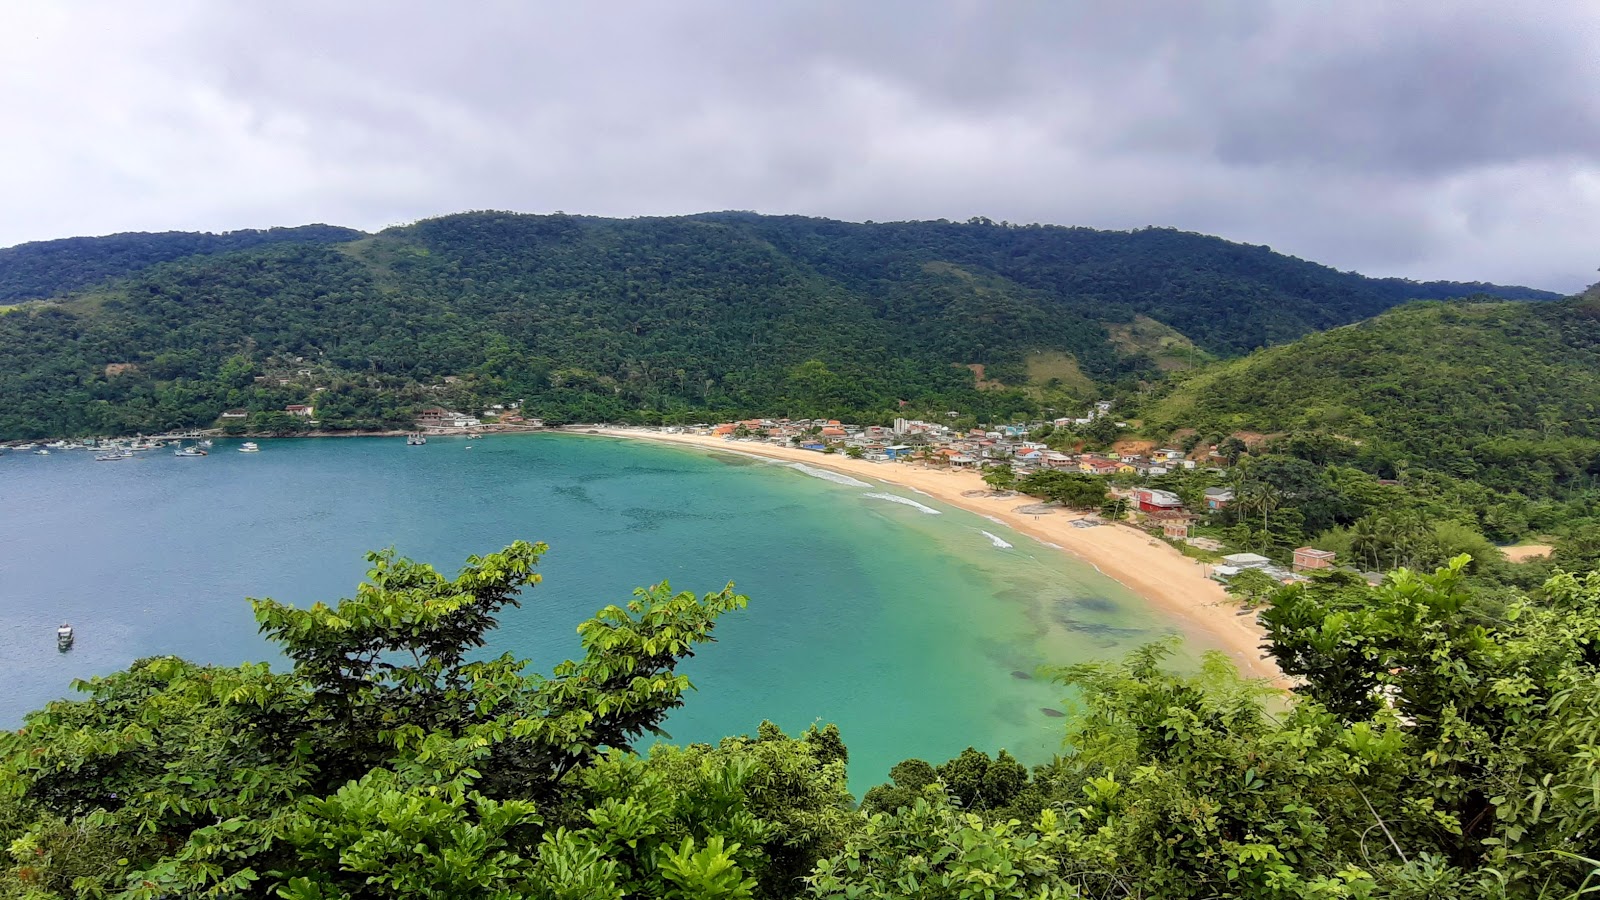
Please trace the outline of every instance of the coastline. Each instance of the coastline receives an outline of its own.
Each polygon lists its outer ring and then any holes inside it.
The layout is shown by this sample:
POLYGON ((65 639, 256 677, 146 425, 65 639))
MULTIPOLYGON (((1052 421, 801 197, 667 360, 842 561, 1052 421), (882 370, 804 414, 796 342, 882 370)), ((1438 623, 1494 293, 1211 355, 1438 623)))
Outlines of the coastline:
POLYGON ((897 463, 881 463, 755 442, 733 442, 705 435, 669 434, 639 429, 596 426, 552 431, 641 440, 804 464, 927 494, 941 502, 1000 522, 1018 532, 1071 555, 1133 591, 1176 624, 1181 633, 1226 653, 1244 676, 1267 680, 1282 688, 1290 685, 1270 658, 1263 659, 1260 647, 1266 634, 1249 616, 1238 615, 1239 607, 1219 583, 1205 576, 1202 565, 1170 546, 1131 527, 1112 524, 1091 528, 1077 528, 1071 523, 1085 514, 1059 511, 1037 516, 1017 510, 1036 501, 1023 495, 993 497, 977 472, 932 469, 897 463))

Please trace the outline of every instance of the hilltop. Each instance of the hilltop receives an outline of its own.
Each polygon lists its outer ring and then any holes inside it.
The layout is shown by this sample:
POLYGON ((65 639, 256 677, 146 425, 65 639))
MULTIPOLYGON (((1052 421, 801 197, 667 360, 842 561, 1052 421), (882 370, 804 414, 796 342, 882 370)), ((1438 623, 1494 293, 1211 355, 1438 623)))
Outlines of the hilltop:
POLYGON ((1600 293, 1592 289, 1584 296, 1553 303, 1419 303, 1396 309, 1368 321, 1319 334, 1187 374, 1146 415, 1147 428, 1158 434, 1186 428, 1205 433, 1253 432, 1295 436, 1318 457, 1363 459, 1372 469, 1393 475, 1419 465, 1501 490, 1522 490, 1538 494, 1586 485, 1600 460, 1600 293))
POLYGON ((740 213, 628 220, 486 212, 444 216, 372 235, 324 226, 222 235, 129 235, 28 245, 0 252, 0 298, 61 296, 57 302, 25 304, 0 317, 0 437, 127 432, 209 424, 226 408, 262 414, 313 401, 326 427, 358 428, 403 423, 421 406, 526 399, 529 411, 552 420, 664 421, 744 411, 882 418, 900 408, 956 408, 994 419, 1074 401, 1100 389, 1362 319, 1412 299, 1477 295, 1544 300, 1556 295, 1521 287, 1365 278, 1255 247, 1165 228, 1122 232, 976 221, 864 224, 740 213))

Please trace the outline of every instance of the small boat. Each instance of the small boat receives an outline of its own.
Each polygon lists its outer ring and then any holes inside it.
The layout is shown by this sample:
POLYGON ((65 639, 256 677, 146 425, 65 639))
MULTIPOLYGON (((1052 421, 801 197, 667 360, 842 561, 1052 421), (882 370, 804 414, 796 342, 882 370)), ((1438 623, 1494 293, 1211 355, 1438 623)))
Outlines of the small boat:
POLYGON ((126 450, 118 451, 111 451, 113 452, 97 454, 94 458, 95 461, 115 461, 128 459, 132 459, 132 453, 126 450))
POLYGON ((426 437, 420 433, 409 433, 406 437, 406 442, 408 446, 418 446, 427 444, 426 437))
POLYGON ((45 449, 41 448, 32 452, 36 455, 51 455, 51 451, 49 449, 45 449))
POLYGON ((176 451, 174 455, 178 457, 204 457, 208 455, 206 451, 197 447, 187 447, 176 451))
POLYGON ((59 650, 64 651, 70 648, 74 641, 74 632, 72 627, 69 623, 64 623, 57 629, 58 647, 59 650))
POLYGON ((239 452, 250 453, 260 452, 259 446, 254 442, 246 442, 239 448, 239 452))

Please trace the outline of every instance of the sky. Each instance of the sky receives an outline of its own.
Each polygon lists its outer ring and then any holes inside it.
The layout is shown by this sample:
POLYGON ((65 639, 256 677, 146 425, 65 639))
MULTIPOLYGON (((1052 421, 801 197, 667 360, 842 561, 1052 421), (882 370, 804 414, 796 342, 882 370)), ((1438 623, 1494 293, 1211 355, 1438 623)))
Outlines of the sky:
POLYGON ((1363 2, 1130 0, 1114 3, 982 0, 573 2, 245 0, 29 0, 0 6, 0 244, 120 231, 219 230, 324 222, 371 230, 471 208, 638 217, 733 209, 863 220, 987 218, 1121 229, 1158 225, 1216 234, 1367 274, 1516 283, 1572 292, 1600 278, 1600 3, 1593 0, 1363 2))

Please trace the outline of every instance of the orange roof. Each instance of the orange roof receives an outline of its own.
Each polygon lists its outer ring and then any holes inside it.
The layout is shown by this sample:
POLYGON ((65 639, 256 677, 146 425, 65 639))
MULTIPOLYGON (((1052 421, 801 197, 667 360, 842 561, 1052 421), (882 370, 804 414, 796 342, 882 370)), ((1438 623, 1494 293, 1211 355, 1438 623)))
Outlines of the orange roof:
POLYGON ((844 436, 846 433, 843 428, 830 426, 822 428, 820 432, 822 436, 844 436))
POLYGON ((840 420, 829 419, 827 424, 831 426, 836 426, 841 424, 840 420))
POLYGON ((735 430, 735 426, 731 424, 722 424, 714 427, 712 433, 715 435, 725 435, 730 434, 735 430))

